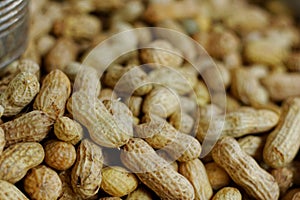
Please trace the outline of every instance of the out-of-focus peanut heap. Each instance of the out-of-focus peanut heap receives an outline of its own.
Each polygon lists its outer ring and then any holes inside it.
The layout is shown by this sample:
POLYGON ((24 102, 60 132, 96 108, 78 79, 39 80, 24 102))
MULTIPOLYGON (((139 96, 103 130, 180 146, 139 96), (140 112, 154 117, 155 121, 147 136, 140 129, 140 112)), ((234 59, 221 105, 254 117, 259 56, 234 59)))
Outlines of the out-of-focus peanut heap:
POLYGON ((244 0, 144 0, 66 0, 62 1, 42 0, 32 0, 30 5, 31 19, 28 48, 21 58, 0 72, 0 111, 1 115, 0 134, 0 200, 26 199, 47 200, 118 199, 135 200, 162 199, 233 200, 249 199, 270 200, 281 199, 285 200, 298 199, 300 195, 300 50, 300 39, 299 28, 289 9, 279 0, 248 2, 244 0), (171 29, 188 35, 203 46, 216 64, 222 79, 222 88, 216 81, 207 65, 208 59, 198 55, 194 47, 179 38, 171 38, 158 32, 145 31, 129 40, 116 38, 109 46, 109 54, 118 55, 126 47, 136 47, 134 51, 121 56, 106 69, 101 79, 97 79, 97 72, 94 68, 105 55, 100 55, 83 66, 79 63, 100 43, 114 34, 126 30, 151 26, 171 29), (221 136, 210 154, 200 160, 201 146, 209 127, 216 131, 220 127, 225 108, 226 114, 221 136), (205 81, 185 58, 198 58, 202 76, 206 77, 205 81), (138 49, 138 45, 146 45, 150 47, 170 50, 178 55, 158 49, 138 49), (92 104, 89 100, 91 92, 97 97, 92 104), (222 94, 223 86, 226 90, 226 99, 222 94), (215 120, 211 122, 211 116, 215 116, 215 120), (130 97, 123 96, 131 92, 130 97), (144 63, 148 66, 138 67, 144 63))

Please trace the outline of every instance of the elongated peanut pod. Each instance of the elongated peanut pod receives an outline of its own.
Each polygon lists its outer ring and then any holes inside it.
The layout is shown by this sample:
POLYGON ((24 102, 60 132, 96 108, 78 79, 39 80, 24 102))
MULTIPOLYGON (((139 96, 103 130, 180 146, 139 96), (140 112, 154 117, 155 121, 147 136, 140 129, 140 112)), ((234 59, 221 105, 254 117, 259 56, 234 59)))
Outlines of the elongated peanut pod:
POLYGON ((124 146, 124 150, 121 154, 121 159, 124 165, 131 170, 137 173, 138 178, 147 186, 154 191, 157 195, 163 199, 180 199, 184 200, 190 199, 194 199, 194 191, 192 186, 186 178, 178 173, 179 172, 174 171, 164 159, 157 155, 150 145, 142 139, 134 138, 136 139, 130 139, 128 143, 124 146))
POLYGON ((218 141, 212 152, 212 156, 216 163, 225 169, 234 182, 244 188, 247 193, 256 199, 263 200, 277 200, 279 197, 279 188, 272 175, 271 175, 259 166, 255 160, 250 156, 245 153, 240 147, 238 143, 234 138, 229 137, 225 137, 218 141))
POLYGON ((194 188, 195 194, 195 198, 196 200, 209 199, 212 197, 213 193, 212 187, 210 183, 204 166, 201 161, 198 158, 191 161, 185 162, 181 162, 179 165, 179 172, 187 178, 193 186, 194 188))
POLYGON ((296 155, 299 149, 300 145, 300 98, 293 98, 286 101, 283 106, 282 113, 280 118, 279 123, 275 130, 268 136, 264 149, 263 154, 264 161, 270 166, 276 168, 284 166, 292 161, 296 155))

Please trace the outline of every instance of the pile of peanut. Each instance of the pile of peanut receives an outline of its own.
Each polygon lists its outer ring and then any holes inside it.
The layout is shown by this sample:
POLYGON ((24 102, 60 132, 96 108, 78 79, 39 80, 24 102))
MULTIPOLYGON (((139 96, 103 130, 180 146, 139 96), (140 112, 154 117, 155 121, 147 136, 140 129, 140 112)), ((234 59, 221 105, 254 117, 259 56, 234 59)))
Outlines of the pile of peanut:
POLYGON ((280 0, 257 1, 235 0, 38 0, 32 0, 30 6, 31 22, 29 32, 28 48, 21 58, 0 71, 0 200, 80 200, 84 199, 107 200, 149 200, 154 199, 211 200, 296 200, 300 197, 300 30, 290 9, 280 0), (177 38, 169 38, 154 31, 146 31, 129 39, 116 39, 108 46, 109 50, 87 62, 83 62, 98 44, 120 32, 149 26, 166 28, 186 35, 198 42, 209 54, 216 65, 222 81, 221 88, 207 66, 208 58, 199 56, 191 44, 177 38), (205 138, 221 127, 221 133, 211 151, 203 157, 205 138), (97 66, 110 55, 120 56, 103 70, 101 78, 97 76, 97 66), (198 58, 201 74, 185 58, 198 58), (124 46, 136 48, 125 55, 118 55, 124 46), (139 45, 146 45, 153 48, 139 49, 139 45), (222 87, 227 96, 222 96, 222 87))

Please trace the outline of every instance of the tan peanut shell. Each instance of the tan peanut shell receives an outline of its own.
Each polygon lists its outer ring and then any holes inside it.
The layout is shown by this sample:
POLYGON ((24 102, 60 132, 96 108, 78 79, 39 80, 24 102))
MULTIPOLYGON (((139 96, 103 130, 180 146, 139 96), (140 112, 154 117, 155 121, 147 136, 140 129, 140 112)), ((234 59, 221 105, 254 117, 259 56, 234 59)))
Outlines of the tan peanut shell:
POLYGON ((244 103, 244 104, 249 105, 255 106, 257 104, 265 104, 268 102, 269 98, 267 90, 260 84, 259 79, 249 72, 249 70, 244 68, 237 68, 233 70, 232 74, 232 78, 231 91, 232 95, 244 103))
POLYGON ((181 52, 170 44, 168 41, 164 40, 155 40, 146 46, 146 48, 142 49, 141 48, 140 55, 141 60, 144 64, 148 64, 152 67, 155 68, 170 67, 174 68, 178 67, 182 64, 183 60, 181 56, 181 52))
POLYGON ((58 70, 53 70, 55 71, 52 71, 44 78, 41 89, 35 100, 34 105, 33 104, 34 109, 40 110, 46 113, 51 117, 54 119, 56 119, 64 114, 65 110, 66 102, 69 97, 71 92, 71 88, 70 81, 68 78, 62 71, 58 70))
POLYGON ((178 132, 176 129, 167 122, 156 117, 152 121, 136 126, 135 128, 137 135, 145 138, 149 145, 156 149, 162 149, 168 153, 172 159, 177 160, 183 162, 189 161, 199 157, 202 149, 200 144, 197 139, 189 135, 178 132))
POLYGON ((212 162, 205 164, 206 173, 212 188, 214 189, 212 190, 218 190, 223 187, 228 186, 230 182, 230 178, 226 171, 215 163, 216 162, 212 162))
POLYGON ((195 193, 195 199, 198 200, 205 199, 209 199, 213 196, 213 191, 210 183, 204 166, 202 162, 197 158, 196 159, 186 162, 181 162, 179 165, 179 173, 180 173, 187 178, 192 185, 193 185, 195 193))
POLYGON ((264 136, 254 136, 250 135, 239 139, 238 142, 242 150, 257 160, 262 160, 262 154, 266 139, 266 137, 264 136))
POLYGON ((104 100, 117 99, 118 97, 114 90, 113 90, 109 88, 102 88, 98 97, 102 102, 104 100))
MULTIPOLYGON (((255 109, 251 107, 242 107, 235 111, 226 114, 224 124, 222 128, 222 136, 240 137, 249 134, 255 134, 265 132, 270 130, 278 124, 279 118, 278 114, 270 110, 264 109, 255 109)), ((218 118, 214 121, 204 120, 200 121, 200 125, 198 130, 197 137, 200 141, 203 141, 204 137, 209 126, 213 126, 213 129, 218 129, 223 122, 222 117, 218 118)))
POLYGON ((62 183, 57 173, 53 170, 43 165, 34 168, 30 170, 30 172, 25 176, 24 181, 24 189, 31 199, 42 200, 55 200, 61 195, 62 189, 62 183))
POLYGON ((7 122, 1 125, 0 126, 4 131, 5 134, 6 146, 20 142, 31 142, 35 141, 38 142, 45 138, 50 130, 53 123, 54 123, 53 119, 52 119, 46 114, 44 112, 35 110, 25 114, 13 120, 7 122))
MULTIPOLYGON (((241 34, 246 34, 252 31, 259 30, 266 27, 269 23, 270 17, 266 11, 258 7, 257 7, 246 5, 245 6, 235 5, 237 7, 230 7, 230 5, 228 5, 230 8, 230 12, 225 18, 225 23, 227 26, 241 34), (233 8, 237 8, 233 10, 236 12, 232 11, 233 8)), ((222 6, 222 10, 223 12, 223 8, 222 6)))
POLYGON ((26 174, 28 170, 38 165, 43 161, 44 157, 44 152, 43 147, 39 143, 33 142, 27 142, 23 143, 18 143, 14 145, 12 145, 6 149, 5 150, 0 157, 0 178, 1 180, 5 180, 12 183, 15 183, 22 179, 26 174))
POLYGON ((185 113, 181 111, 177 111, 171 115, 169 119, 169 123, 175 127, 178 130, 183 133, 188 134, 192 132, 194 125, 195 122, 194 121, 193 117, 192 117, 186 113, 185 113))
POLYGON ((5 200, 29 200, 16 186, 4 180, 0 180, 0 199, 5 200))
POLYGON ((131 111, 133 115, 133 116, 138 117, 140 115, 141 111, 142 104, 143 102, 143 98, 138 96, 131 96, 131 98, 130 96, 128 100, 127 98, 126 104, 131 111))
POLYGON ((264 85, 268 92, 272 100, 277 101, 281 101, 293 96, 299 96, 300 94, 298 87, 300 83, 300 74, 296 73, 272 73, 262 79, 262 84, 264 85))
POLYGON ((279 188, 272 175, 271 175, 259 166, 255 160, 250 156, 245 153, 240 147, 238 143, 234 138, 228 137, 224 137, 218 141, 213 149, 212 154, 214 161, 219 165, 224 168, 234 182, 241 186, 247 193, 256 199, 265 200, 274 200, 278 199, 279 195, 279 188))
POLYGON ((214 200, 242 200, 242 196, 240 192, 237 188, 229 187, 225 187, 221 189, 214 195, 215 196, 211 199, 214 200))
POLYGON ((199 5, 195 3, 197 2, 191 1, 183 1, 179 2, 167 2, 162 4, 157 2, 155 3, 150 4, 147 8, 144 14, 145 19, 150 22, 158 22, 163 21, 167 19, 177 19, 192 18, 197 15, 199 10, 199 5), (189 10, 189 12, 185 12, 185 10, 189 10))
POLYGON ((9 83, 6 89, 0 96, 0 105, 4 106, 4 111, 3 116, 12 116, 17 114, 26 106, 31 102, 39 91, 40 89, 40 85, 38 80, 37 77, 33 74, 26 72, 21 72, 9 83))
POLYGON ((57 36, 61 36, 69 38, 71 38, 78 41, 83 40, 90 40, 94 37, 100 32, 101 28, 101 21, 99 20, 95 17, 91 15, 87 14, 68 14, 62 18, 55 21, 53 26, 54 32, 57 36))
MULTIPOLYGON (((77 91, 85 92, 91 96, 96 95, 94 96, 98 96, 100 92, 101 88, 101 84, 99 80, 100 75, 99 74, 97 70, 95 68, 77 63, 73 64, 74 65, 76 65, 77 64, 79 68, 74 78, 73 91, 73 93, 77 91)), ((70 63, 68 66, 73 66, 70 63)), ((64 71, 68 70, 69 69, 64 69, 64 71)))
POLYGON ((102 169, 102 176, 101 189, 103 190, 107 193, 115 197, 121 197, 126 195, 130 193, 136 189, 138 185, 138 180, 135 175, 129 172, 125 169, 121 167, 115 166, 111 167, 106 167, 102 169))
POLYGON ((54 132, 57 138, 60 140, 70 143, 74 145, 76 144, 82 139, 83 135, 83 130, 80 124, 77 122, 67 117, 63 116, 61 117, 59 117, 54 124, 54 132))
POLYGON ((151 200, 153 199, 153 195, 148 188, 147 188, 143 186, 139 186, 136 190, 129 194, 127 196, 126 200, 141 200, 139 199, 147 200, 151 200))
POLYGON ((150 145, 141 139, 135 138, 130 140, 124 147, 124 151, 121 152, 121 159, 123 164, 129 169, 134 172, 138 172, 136 174, 141 181, 152 190, 160 197, 164 199, 194 199, 194 191, 192 186, 186 178, 175 171, 170 167, 166 161, 157 155, 150 145))
POLYGON ((255 63, 264 64, 268 66, 274 66, 282 64, 283 60, 286 59, 287 55, 288 55, 288 51, 285 45, 279 44, 281 43, 273 40, 275 39, 271 38, 260 38, 260 39, 249 41, 245 44, 245 48, 244 53, 245 60, 251 63, 255 63))
POLYGON ((196 98, 197 105, 201 106, 205 106, 210 100, 210 95, 208 89, 206 85, 203 81, 198 81, 194 88, 192 95, 192 98, 196 98))
POLYGON ((47 72, 50 72, 56 69, 64 70, 64 69, 70 62, 75 61, 78 52, 78 48, 76 44, 71 39, 65 38, 58 38, 55 43, 48 53, 45 57, 45 68, 47 72))
POLYGON ((208 43, 206 48, 209 54, 214 57, 217 58, 222 58, 227 55, 238 50, 239 50, 239 44, 240 42, 238 37, 234 32, 226 30, 219 29, 215 28, 217 29, 211 32, 213 33, 210 33, 208 43))
POLYGON ((147 74, 140 67, 132 65, 129 65, 125 67, 123 67, 119 65, 113 65, 112 67, 108 68, 107 72, 104 77, 103 82, 108 86, 112 88, 113 90, 126 95, 130 95, 133 94, 137 96, 141 96, 146 94, 150 92, 152 88, 152 85, 150 80, 149 79, 147 74))
POLYGON ((45 163, 49 166, 57 170, 66 170, 70 168, 74 163, 76 159, 76 152, 75 147, 71 144, 66 142, 53 140, 49 140, 51 141, 47 141, 44 147, 45 153, 45 163))
POLYGON ((294 175, 292 169, 291 169, 287 167, 283 167, 281 168, 273 169, 271 172, 272 176, 276 179, 275 180, 278 184, 280 191, 281 196, 282 194, 286 193, 286 192, 293 184, 293 177, 294 175))
POLYGON ((39 81, 40 73, 40 68, 38 64, 32 60, 28 59, 21 59, 19 60, 14 62, 10 64, 1 70, 0 74, 1 78, 0 83, 0 91, 3 92, 4 92, 8 85, 19 73, 24 72, 30 73, 36 75, 36 76, 39 81))
POLYGON ((188 93, 192 91, 195 84, 197 80, 197 78, 196 74, 193 74, 189 73, 188 75, 188 70, 184 71, 184 67, 180 68, 170 68, 173 66, 168 66, 166 67, 158 68, 150 72, 149 77, 149 78, 153 83, 160 84, 165 87, 174 90, 177 94, 182 95, 188 94, 188 93), (188 80, 191 79, 193 80, 188 80))
POLYGON ((278 124, 276 128, 273 132, 268 135, 266 143, 263 152, 263 157, 265 162, 270 166, 275 168, 284 166, 292 161, 295 157, 300 147, 300 125, 299 127, 300 119, 300 98, 290 98, 283 104, 282 113, 278 124))
MULTIPOLYGON (((119 147, 125 144, 132 135, 133 133, 123 130, 120 128, 126 126, 126 130, 132 129, 129 124, 124 125, 124 121, 120 126, 117 122, 113 115, 108 111, 103 103, 95 97, 93 102, 93 98, 82 92, 75 92, 72 96, 68 102, 68 109, 73 115, 74 119, 78 121, 85 126, 88 130, 92 140, 98 144, 102 146, 109 147, 119 147)), ((119 119, 123 117, 128 116, 129 112, 124 113, 120 113, 119 119)), ((129 120, 127 118, 126 122, 129 120)))
POLYGON ((152 90, 145 98, 143 104, 142 111, 147 114, 149 113, 162 117, 167 117, 169 116, 179 108, 179 101, 178 97, 175 92, 171 90, 163 87, 157 87, 152 90))
POLYGON ((82 198, 86 198, 93 197, 99 191, 102 178, 101 171, 103 164, 103 159, 102 152, 101 148, 87 139, 84 139, 80 144, 77 150, 77 159, 71 173, 71 184, 73 189, 75 193, 79 194, 82 198))

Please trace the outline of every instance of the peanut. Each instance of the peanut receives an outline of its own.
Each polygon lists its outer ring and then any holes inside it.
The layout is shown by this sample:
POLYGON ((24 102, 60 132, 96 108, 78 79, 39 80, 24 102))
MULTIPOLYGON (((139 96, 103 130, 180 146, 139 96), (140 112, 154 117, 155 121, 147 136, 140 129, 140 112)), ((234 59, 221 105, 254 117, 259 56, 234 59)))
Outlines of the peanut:
POLYGON ((285 45, 284 45, 277 41, 274 42, 274 38, 261 38, 252 41, 248 41, 245 45, 244 55, 246 60, 251 63, 257 63, 264 64, 270 66, 274 66, 282 64, 283 60, 285 60, 288 54, 288 50, 285 45))
POLYGON ((45 36, 41 36, 37 41, 36 47, 38 52, 39 52, 40 55, 45 56, 54 45, 55 43, 55 38, 53 36, 49 35, 43 35, 45 36))
POLYGON ((204 82, 202 81, 198 81, 194 88, 192 98, 195 98, 197 103, 197 105, 201 106, 205 106, 210 100, 210 95, 208 90, 204 82))
POLYGON ((60 195, 62 191, 62 183, 57 173, 53 170, 43 165, 41 165, 30 170, 30 172, 25 176, 24 181, 24 188, 26 192, 30 197, 31 199, 42 200, 56 200, 60 195))
POLYGON ((56 119, 64 114, 66 102, 70 95, 71 91, 71 87, 70 82, 68 78, 62 71, 58 70, 55 70, 51 72, 44 78, 41 89, 35 100, 33 107, 38 110, 44 111, 46 113, 51 117, 54 119, 56 119))
MULTIPOLYGON (((101 86, 101 84, 99 80, 99 74, 96 69, 93 68, 88 66, 80 65, 80 69, 78 71, 75 76, 76 80, 74 80, 73 89, 73 93, 77 91, 85 92, 86 93, 92 96, 94 95, 97 96, 100 94, 101 86)), ((64 71, 67 71, 69 69, 64 69, 64 71)), ((67 65, 70 66, 71 66, 71 64, 67 65)))
POLYGON ((43 161, 44 157, 44 152, 43 147, 39 143, 31 142, 27 142, 25 143, 18 143, 14 145, 12 145, 6 149, 4 151, 0 157, 0 179, 5 180, 12 183, 15 183, 21 180, 26 174, 28 170, 38 165, 43 161))
POLYGON ((150 92, 152 88, 152 85, 149 79, 147 74, 143 71, 141 67, 139 67, 132 65, 128 65, 125 67, 123 67, 119 65, 114 65, 110 67, 109 67, 104 77, 103 82, 108 86, 116 91, 120 93, 124 93, 125 95, 132 94, 136 95, 137 96, 141 96, 146 94, 150 92))
MULTIPOLYGON (((278 123, 279 117, 275 112, 269 110, 263 109, 255 109, 251 107, 244 107, 232 112, 228 113, 225 117, 224 125, 222 131, 222 136, 240 137, 248 134, 261 133, 272 129, 278 123)), ((197 137, 200 141, 203 141, 208 128, 210 124, 208 120, 209 119, 205 119, 200 121, 200 126, 198 130, 197 137)), ((214 129, 219 127, 223 122, 222 118, 217 117, 216 120, 211 122, 214 129)))
POLYGON ((238 50, 240 42, 239 39, 235 33, 231 31, 221 28, 215 28, 215 30, 214 30, 210 33, 208 43, 206 48, 209 54, 214 57, 217 58, 222 58, 229 54, 238 50))
POLYGON ((257 160, 262 160, 262 154, 264 146, 266 139, 266 137, 264 136, 254 136, 250 135, 242 138, 238 140, 240 146, 243 151, 257 160))
POLYGON ((230 137, 225 137, 218 141, 213 149, 212 154, 214 161, 219 165, 225 169, 234 182, 241 186, 250 195, 256 199, 267 200, 274 200, 278 199, 279 195, 279 188, 273 177, 267 172, 259 166, 253 158, 242 151, 237 141, 230 137))
POLYGON ((279 122, 275 130, 268 136, 263 152, 263 157, 265 162, 270 166, 275 168, 282 167, 291 162, 295 157, 300 147, 300 135, 297 133, 300 131, 299 127, 300 119, 300 98, 291 98, 286 101, 283 105, 282 112, 279 122))
POLYGON ((45 138, 50 130, 51 126, 54 122, 48 115, 41 111, 36 111, 36 110, 25 114, 11 121, 9 121, 1 125, 0 126, 4 131, 5 134, 6 146, 20 142, 31 142, 35 141, 38 142, 45 138))
POLYGON ((128 195, 126 199, 127 200, 141 200, 139 199, 147 200, 151 200, 153 199, 153 195, 152 194, 146 187, 140 186, 136 189, 136 190, 129 194, 128 195))
POLYGON ((216 193, 212 199, 213 200, 242 200, 242 196, 239 190, 235 188, 231 187, 225 187, 223 188, 216 193))
POLYGON ((100 32, 101 28, 101 21, 99 20, 95 17, 91 15, 87 14, 68 14, 62 18, 55 21, 53 27, 53 32, 54 32, 56 36, 62 36, 67 38, 71 38, 77 41, 87 40, 91 40, 94 37, 100 32))
POLYGON ((71 40, 66 38, 59 38, 55 43, 54 45, 45 57, 45 68, 47 72, 51 72, 53 70, 58 69, 63 70, 66 66, 66 65, 75 60, 78 52, 78 48, 76 44, 71 40))
POLYGON ((63 141, 68 142, 74 145, 76 144, 82 139, 83 135, 83 130, 80 124, 77 122, 67 117, 63 116, 61 117, 59 117, 54 124, 54 132, 56 136, 58 139, 63 141))
POLYGON ((176 2, 171 2, 160 4, 162 3, 154 3, 149 5, 144 14, 144 16, 148 22, 157 22, 162 21, 168 19, 174 19, 191 18, 197 14, 198 13, 199 5, 197 4, 193 1, 185 0, 186 1, 176 2), (189 12, 184 12, 185 10, 189 10, 189 12))
POLYGON ((29 200, 16 186, 6 181, 2 180, 0 180, 0 199, 5 200, 29 200))
POLYGON ((210 183, 204 166, 200 160, 199 159, 195 159, 187 162, 183 162, 179 164, 179 172, 188 179, 191 184, 193 185, 195 193, 195 198, 196 200, 205 199, 209 199, 213 196, 213 191, 210 183))
POLYGON ((32 60, 28 59, 23 59, 16 61, 7 66, 3 69, 2 69, 0 73, 1 77, 0 86, 1 91, 5 91, 5 90, 12 79, 14 79, 16 75, 22 72, 27 72, 36 75, 37 79, 39 79, 40 75, 40 67, 37 63, 32 60))
POLYGON ((98 97, 101 101, 105 100, 116 99, 118 98, 117 95, 112 89, 108 88, 103 88, 103 90, 102 88, 98 97))
POLYGON ((145 97, 142 109, 144 113, 148 114, 149 113, 157 115, 164 118, 169 116, 177 110, 179 106, 179 101, 178 97, 173 91, 163 87, 159 87, 155 88, 145 97))
POLYGON ((175 127, 175 128, 181 132, 186 134, 190 134, 193 130, 194 126, 194 119, 189 115, 181 111, 177 111, 171 115, 169 119, 169 123, 175 127))
POLYGON ((176 93, 180 95, 184 95, 189 93, 192 91, 195 84, 197 80, 197 74, 188 73, 188 70, 184 71, 185 67, 179 68, 178 69, 170 68, 173 66, 167 66, 165 67, 156 69, 150 72, 149 77, 149 79, 153 82, 157 84, 160 84, 165 87, 173 90, 177 92, 176 93))
MULTIPOLYGON (((97 99, 93 102, 91 98, 86 94, 82 92, 75 92, 72 96, 68 102, 68 108, 69 112, 73 113, 74 118, 84 125, 89 131, 89 133, 93 141, 102 146, 109 147, 119 147, 125 144, 132 135, 133 133, 129 132, 125 132, 117 123, 113 115, 106 109, 104 105, 101 101, 97 99), (72 110, 70 111, 70 106, 72 110)), ((121 127, 126 127, 125 131, 126 130, 132 129, 132 125, 127 124, 125 125, 123 121, 123 126, 121 127)), ((124 117, 129 115, 128 111, 125 113, 119 113, 122 115, 117 117, 124 117)), ((125 122, 129 121, 127 118, 125 122)))
POLYGON ((99 191, 102 178, 101 171, 103 163, 103 159, 102 152, 101 148, 87 139, 84 139, 80 144, 77 150, 77 159, 71 173, 71 184, 73 189, 75 193, 79 194, 83 198, 88 198, 94 196, 99 191))
POLYGON ((128 107, 131 111, 133 115, 133 116, 138 117, 140 115, 141 111, 142 104, 143 102, 143 98, 138 96, 132 96, 128 99, 127 99, 126 103, 128 107))
POLYGON ((181 56, 181 52, 177 49, 172 46, 168 41, 164 40, 156 40, 148 44, 145 48, 140 51, 140 57, 143 63, 145 64, 149 64, 152 68, 171 67, 178 67, 182 64, 183 60, 181 56))
POLYGON ((151 189, 160 197, 164 199, 194 199, 194 191, 192 186, 187 179, 175 171, 171 169, 167 162, 157 155, 150 145, 141 139, 136 138, 134 139, 130 139, 128 143, 124 147, 124 151, 121 152, 121 159, 124 165, 132 171, 137 173, 138 178, 147 186, 151 189))
POLYGON ((65 142, 52 140, 47 142, 46 143, 44 147, 45 153, 45 163, 49 166, 57 170, 66 170, 70 168, 74 163, 76 159, 76 152, 75 148, 72 144, 65 142))
POLYGON ((215 190, 219 190, 219 189, 228 185, 229 185, 230 181, 230 178, 226 171, 215 163, 216 162, 211 162, 206 164, 205 163, 205 167, 208 178, 212 188, 215 190))
POLYGON ((258 104, 265 104, 268 102, 269 98, 267 90, 260 84, 259 79, 255 77, 252 73, 250 73, 248 69, 241 68, 237 68, 233 70, 232 75, 232 79, 231 92, 233 96, 240 100, 247 105, 251 105, 254 106, 258 104))
POLYGON ((115 197, 121 197, 126 195, 132 192, 137 188, 138 184, 138 180, 135 176, 135 175, 130 173, 125 169, 121 167, 115 166, 113 167, 107 167, 102 169, 102 176, 101 189, 102 189, 107 193, 115 197))
POLYGON ((276 182, 278 183, 281 195, 285 193, 293 184, 293 171, 290 169, 286 167, 281 168, 273 169, 271 172, 272 176, 274 177, 276 182))
POLYGON ((272 100, 277 101, 281 101, 293 96, 299 96, 300 94, 298 88, 300 77, 299 73, 273 73, 269 75, 262 79, 262 83, 266 88, 272 100))
POLYGON ((194 159, 200 156, 201 150, 201 146, 199 142, 193 137, 189 135, 183 134, 179 132, 172 126, 167 122, 153 115, 152 121, 136 126, 135 129, 138 136, 145 137, 145 139, 153 148, 158 149, 162 149, 168 153, 172 159, 179 160, 177 161, 184 162, 189 161, 194 159))
POLYGON ((40 87, 39 83, 36 76, 32 74, 25 72, 21 72, 9 83, 6 89, 0 96, 0 104, 4 107, 4 111, 3 116, 12 116, 17 114, 26 106, 31 102, 39 91, 40 87))
MULTIPOLYGON (((270 17, 268 13, 264 10, 258 7, 247 5, 248 4, 244 5, 235 4, 235 7, 230 7, 230 11, 229 15, 225 17, 225 24, 232 29, 238 32, 238 33, 245 34, 252 32, 250 31, 260 30, 266 27, 270 21, 270 17), (232 9, 233 9, 237 12, 232 13, 232 9)), ((230 5, 229 3, 228 6, 230 5)))

